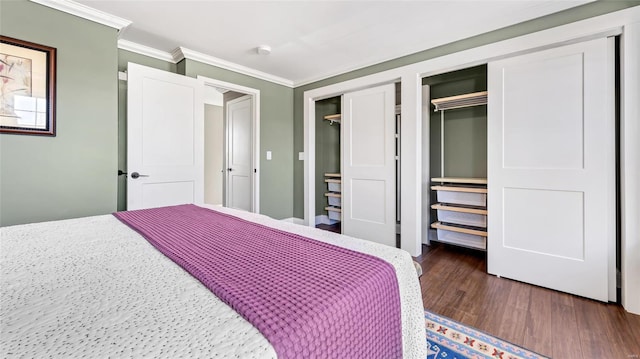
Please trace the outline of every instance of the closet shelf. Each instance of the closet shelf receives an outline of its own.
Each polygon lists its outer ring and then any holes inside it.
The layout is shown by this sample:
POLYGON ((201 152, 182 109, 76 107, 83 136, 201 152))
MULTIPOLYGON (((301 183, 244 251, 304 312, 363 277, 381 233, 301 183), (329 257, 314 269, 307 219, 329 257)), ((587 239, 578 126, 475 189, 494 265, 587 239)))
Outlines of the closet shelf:
POLYGON ((443 191, 458 192, 479 193, 488 193, 487 188, 478 187, 474 187, 452 186, 441 186, 437 185, 430 188, 433 190, 443 191))
POLYGON ((449 183, 472 184, 486 184, 488 183, 486 178, 465 178, 445 177, 439 177, 435 178, 431 178, 432 182, 449 183))
POLYGON ((444 224, 441 222, 435 222, 431 224, 432 228, 451 231, 454 232, 462 233, 479 236, 487 237, 487 231, 484 231, 476 229, 461 227, 450 225, 444 224))
POLYGON ((333 123, 337 123, 340 124, 341 122, 341 114, 337 114, 333 115, 330 115, 324 116, 324 119, 330 121, 330 124, 333 125, 333 123))
POLYGON ((487 215, 488 211, 483 208, 476 208, 468 206, 462 207, 464 206, 456 206, 440 203, 432 204, 431 208, 437 210, 444 210, 448 211, 466 213, 483 215, 487 215))
POLYGON ((442 243, 455 245, 457 246, 481 251, 486 252, 486 239, 483 237, 476 237, 480 239, 473 240, 475 239, 469 239, 463 240, 459 239, 451 240, 444 238, 438 238, 437 236, 433 236, 436 238, 430 238, 430 242, 431 241, 442 243))
POLYGON ((329 207, 325 207, 325 210, 332 212, 341 212, 341 208, 337 207, 327 206, 329 207))
POLYGON ((324 176, 327 177, 341 177, 341 174, 339 173, 325 173, 324 176))
POLYGON ((326 197, 341 198, 341 193, 329 192, 324 194, 326 197))
POLYGON ((479 92, 454 96, 436 99, 434 99, 430 102, 435 106, 435 112, 440 111, 459 108, 469 107, 487 104, 488 91, 479 92))
POLYGON ((341 179, 325 179, 325 182, 328 183, 341 183, 341 179))

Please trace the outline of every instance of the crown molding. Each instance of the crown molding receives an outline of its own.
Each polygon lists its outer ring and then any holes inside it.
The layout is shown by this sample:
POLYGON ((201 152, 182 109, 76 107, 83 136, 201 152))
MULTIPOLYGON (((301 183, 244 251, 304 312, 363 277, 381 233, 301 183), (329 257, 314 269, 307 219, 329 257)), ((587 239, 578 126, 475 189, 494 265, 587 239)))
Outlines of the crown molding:
POLYGON ((179 47, 172 52, 173 58, 176 63, 186 58, 187 59, 193 60, 232 71, 267 81, 293 88, 294 84, 292 80, 287 79, 244 66, 224 60, 189 49, 183 47, 179 47))
POLYGON ((29 0, 35 3, 67 13, 95 22, 114 28, 120 31, 130 25, 133 21, 128 20, 103 12, 82 4, 69 0, 29 0))
POLYGON ((175 49, 169 54, 172 56, 173 62, 177 63, 181 61, 186 58, 186 57, 182 51, 183 47, 179 47, 175 49))
POLYGON ((120 49, 129 51, 171 63, 177 63, 174 58, 173 54, 168 52, 163 51, 150 47, 136 43, 131 41, 120 39, 118 42, 118 48, 120 49))

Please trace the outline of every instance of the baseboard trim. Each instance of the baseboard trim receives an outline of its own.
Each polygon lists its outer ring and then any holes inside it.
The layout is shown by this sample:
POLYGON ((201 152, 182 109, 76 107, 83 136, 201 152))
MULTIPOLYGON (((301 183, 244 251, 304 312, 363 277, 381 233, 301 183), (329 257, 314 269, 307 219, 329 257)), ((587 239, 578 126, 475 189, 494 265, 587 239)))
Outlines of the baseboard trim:
POLYGON ((291 217, 289 218, 281 219, 281 221, 292 223, 296 224, 303 225, 305 224, 304 220, 296 217, 291 217))

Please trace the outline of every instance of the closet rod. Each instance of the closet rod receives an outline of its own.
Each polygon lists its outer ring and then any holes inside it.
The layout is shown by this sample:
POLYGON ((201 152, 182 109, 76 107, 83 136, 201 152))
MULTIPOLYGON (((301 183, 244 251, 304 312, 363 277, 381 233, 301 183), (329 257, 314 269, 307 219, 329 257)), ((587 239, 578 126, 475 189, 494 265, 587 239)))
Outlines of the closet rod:
POLYGON ((441 133, 441 160, 440 177, 445 177, 444 166, 445 139, 444 114, 445 110, 475 106, 487 104, 488 91, 465 94, 430 100, 434 107, 434 112, 440 111, 441 117, 440 131, 441 133))

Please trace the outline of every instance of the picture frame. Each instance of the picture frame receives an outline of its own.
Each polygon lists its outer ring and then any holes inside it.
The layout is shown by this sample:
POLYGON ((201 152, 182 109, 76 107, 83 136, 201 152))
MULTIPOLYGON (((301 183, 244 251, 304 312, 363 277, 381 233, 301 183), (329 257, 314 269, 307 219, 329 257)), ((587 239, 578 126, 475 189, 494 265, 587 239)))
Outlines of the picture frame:
POLYGON ((12 134, 56 136, 55 110, 56 106, 56 48, 46 46, 5 36, 0 35, 0 134, 12 134))

